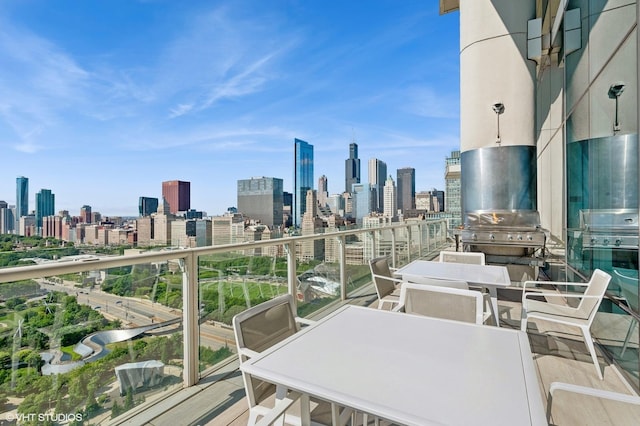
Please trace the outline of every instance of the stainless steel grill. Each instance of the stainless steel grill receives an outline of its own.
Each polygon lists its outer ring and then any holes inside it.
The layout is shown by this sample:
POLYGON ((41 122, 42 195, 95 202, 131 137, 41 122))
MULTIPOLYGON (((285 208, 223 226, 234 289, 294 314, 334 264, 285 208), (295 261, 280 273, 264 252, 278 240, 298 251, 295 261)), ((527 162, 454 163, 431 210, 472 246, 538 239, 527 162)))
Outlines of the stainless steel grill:
POLYGON ((536 248, 541 248, 545 246, 546 237, 544 232, 540 227, 539 215, 537 211, 503 211, 502 210, 467 213, 465 220, 465 228, 462 232, 462 240, 464 244, 479 245, 517 247, 536 248))
POLYGON ((636 249, 637 251, 639 239, 638 214, 638 209, 586 209, 580 211, 580 230, 582 234, 582 244, 583 248, 636 249))

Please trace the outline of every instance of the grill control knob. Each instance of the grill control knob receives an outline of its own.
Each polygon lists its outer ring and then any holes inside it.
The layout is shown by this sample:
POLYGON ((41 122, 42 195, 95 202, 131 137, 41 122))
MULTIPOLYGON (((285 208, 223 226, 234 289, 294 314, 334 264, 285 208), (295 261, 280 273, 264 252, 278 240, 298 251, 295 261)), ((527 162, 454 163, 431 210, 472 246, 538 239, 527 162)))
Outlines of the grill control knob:
POLYGON ((620 238, 616 239, 615 244, 615 245, 619 247, 622 243, 622 241, 620 238))
POLYGON ((527 235, 527 239, 530 241, 534 240, 533 239, 533 236, 531 235, 527 235))
POLYGON ((507 237, 508 240, 511 241, 513 240, 513 236, 510 234, 508 234, 507 237))
POLYGON ((475 240, 477 240, 477 234, 473 233, 472 235, 472 239, 475 240))
POLYGON ((597 239, 595 238, 591 238, 590 242, 593 246, 594 245, 597 243, 597 239))
POLYGON ((608 244, 609 246, 609 241, 610 243, 609 239, 605 238, 603 241, 603 245, 607 246, 608 244))
POLYGON ((495 241, 495 236, 494 234, 490 234, 489 238, 493 241, 494 239, 495 241))
POLYGON ((521 241, 523 239, 522 235, 518 235, 517 238, 517 239, 521 241))

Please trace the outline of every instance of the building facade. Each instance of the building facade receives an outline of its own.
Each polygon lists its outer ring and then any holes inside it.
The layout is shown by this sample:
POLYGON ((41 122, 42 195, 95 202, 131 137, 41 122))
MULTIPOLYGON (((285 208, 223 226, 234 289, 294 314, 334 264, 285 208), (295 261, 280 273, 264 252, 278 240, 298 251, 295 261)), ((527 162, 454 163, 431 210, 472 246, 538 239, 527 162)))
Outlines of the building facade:
POLYGON ((397 179, 396 183, 397 189, 397 208, 403 211, 415 209, 415 169, 410 167, 397 169, 397 179))
POLYGON ((29 214, 29 206, 28 202, 29 190, 28 186, 29 181, 27 177, 19 176, 16 180, 16 199, 15 216, 16 224, 15 228, 20 234, 20 223, 19 225, 20 218, 29 214))
POLYGON ((139 216, 143 217, 145 216, 149 216, 157 211, 159 202, 158 198, 149 197, 141 196, 139 199, 139 203, 138 208, 139 212, 139 216))
POLYGON ((314 171, 314 155, 313 146, 307 142, 296 138, 294 141, 294 170, 293 219, 293 224, 296 228, 301 226, 302 216, 304 215, 306 207, 306 199, 307 191, 313 189, 314 171))
POLYGON ((170 214, 176 214, 179 212, 184 212, 190 209, 190 182, 177 180, 170 181, 166 181, 162 182, 162 196, 169 204, 170 214))
POLYGON ((237 205, 239 212, 248 218, 259 222, 264 225, 272 228, 281 226, 283 223, 283 208, 284 204, 283 199, 283 180, 278 178, 268 177, 255 177, 237 181, 237 205))
MULTIPOLYGON (((638 92, 640 88, 638 70, 638 3, 630 0, 572 0, 567 2, 534 0, 517 2, 499 1, 440 1, 441 10, 460 10, 460 110, 462 216, 469 211, 495 209, 539 212, 540 225, 548 234, 547 241, 569 266, 563 278, 573 281, 584 281, 598 268, 612 275, 607 297, 596 317, 619 321, 638 322, 638 225, 627 227, 632 243, 620 234, 620 223, 637 224, 639 205, 638 92), (603 237, 590 233, 590 220, 596 218, 598 229, 608 231, 603 237), (509 84, 504 84, 505 70, 509 70, 509 84), (635 312, 635 320, 623 312, 635 312)), ((615 335, 614 327, 599 327, 592 335, 634 386, 639 388, 640 352, 623 349, 623 340, 638 342, 638 327, 629 327, 626 338, 615 335)), ((453 199, 447 189, 447 201, 453 199)))
POLYGON ((387 176, 387 166, 385 162, 375 158, 370 158, 368 165, 368 180, 374 192, 374 201, 373 210, 380 213, 384 212, 384 187, 387 176))
POLYGON ((390 174, 385 182, 384 189, 384 207, 383 216, 393 219, 397 216, 397 205, 396 188, 395 183, 390 174))
POLYGON ((445 191, 446 195, 445 200, 445 211, 451 214, 452 218, 449 223, 449 227, 452 229, 458 229, 462 224, 461 190, 461 175, 460 152, 459 150, 451 152, 450 156, 445 159, 445 191))
POLYGON ((36 200, 36 208, 35 212, 36 220, 36 226, 39 231, 38 231, 41 235, 41 232, 43 217, 50 216, 54 215, 55 211, 55 194, 53 194, 51 190, 47 189, 41 189, 36 195, 35 202, 36 200))
POLYGON ((349 146, 349 158, 345 162, 345 192, 351 192, 354 184, 360 183, 360 160, 358 157, 358 145, 355 143, 351 143, 349 146))

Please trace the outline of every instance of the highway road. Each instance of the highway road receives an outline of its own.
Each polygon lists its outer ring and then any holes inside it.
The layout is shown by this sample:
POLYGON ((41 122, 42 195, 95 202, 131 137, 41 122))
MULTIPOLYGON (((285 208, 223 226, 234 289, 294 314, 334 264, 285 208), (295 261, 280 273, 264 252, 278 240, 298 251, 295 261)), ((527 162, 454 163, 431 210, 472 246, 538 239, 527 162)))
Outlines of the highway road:
MULTIPOLYGON (((119 319, 125 328, 134 327, 171 320, 182 316, 182 311, 159 304, 146 299, 113 295, 100 290, 75 287, 76 283, 71 281, 65 281, 61 284, 43 279, 38 281, 42 289, 61 292, 77 296, 78 303, 88 305, 99 311, 108 319, 119 319)), ((232 329, 225 326, 216 325, 206 322, 200 325, 200 345, 209 347, 214 350, 226 345, 233 349, 235 348, 235 339, 232 329)))

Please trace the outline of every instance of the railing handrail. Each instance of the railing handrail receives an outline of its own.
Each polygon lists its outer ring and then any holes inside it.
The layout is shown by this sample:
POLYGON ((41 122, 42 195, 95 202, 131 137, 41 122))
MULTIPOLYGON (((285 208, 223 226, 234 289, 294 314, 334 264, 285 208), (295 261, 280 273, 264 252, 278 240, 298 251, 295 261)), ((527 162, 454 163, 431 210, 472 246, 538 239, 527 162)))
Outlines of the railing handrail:
POLYGON ((387 224, 377 227, 363 228, 344 230, 326 233, 316 233, 312 235, 303 235, 264 240, 194 248, 187 248, 164 251, 155 251, 129 255, 111 256, 75 261, 54 261, 42 264, 9 267, 0 269, 0 283, 24 280, 69 273, 86 272, 96 270, 156 262, 164 262, 179 259, 183 260, 193 256, 199 256, 239 250, 246 250, 263 247, 324 239, 334 237, 338 238, 348 236, 387 230, 391 230, 414 227, 425 224, 431 225, 446 223, 446 219, 419 220, 411 220, 395 224, 387 224))

